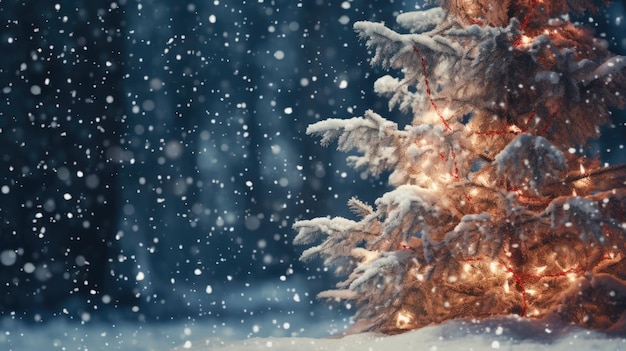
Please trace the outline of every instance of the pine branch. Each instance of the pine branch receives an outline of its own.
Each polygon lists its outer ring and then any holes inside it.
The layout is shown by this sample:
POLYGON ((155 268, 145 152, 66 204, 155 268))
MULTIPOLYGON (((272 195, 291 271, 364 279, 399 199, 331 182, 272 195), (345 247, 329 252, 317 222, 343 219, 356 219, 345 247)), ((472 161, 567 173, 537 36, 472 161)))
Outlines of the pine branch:
POLYGON ((418 47, 420 50, 428 55, 442 55, 460 58, 464 56, 464 51, 462 47, 446 38, 441 36, 436 36, 432 37, 424 34, 399 34, 388 28, 383 23, 375 23, 363 21, 359 21, 354 24, 354 28, 361 38, 367 39, 366 43, 367 47, 376 47, 375 55, 371 60, 372 65, 378 64, 385 68, 395 68, 410 67, 412 64, 419 68, 419 61, 413 54, 413 46, 418 47))
POLYGON ((353 197, 348 201, 348 205, 350 209, 351 209, 353 213, 363 218, 373 214, 374 212, 373 207, 361 201, 354 197, 353 197))
POLYGON ((579 171, 572 172, 562 180, 552 180, 546 186, 546 192, 550 197, 554 197, 574 194, 581 195, 587 195, 597 191, 602 191, 606 189, 626 188, 626 164, 617 165, 589 170, 579 171))
POLYGON ((561 151, 552 145, 543 137, 526 134, 520 134, 503 149, 495 158, 496 171, 500 178, 506 180, 513 188, 520 189, 529 189, 537 195, 543 193, 545 184, 551 179, 559 179, 559 177, 567 168, 564 155, 561 151))
POLYGON ((398 163, 398 156, 396 152, 397 143, 403 138, 405 133, 398 131, 397 124, 385 119, 369 109, 363 117, 355 117, 347 120, 335 119, 328 119, 311 125, 306 129, 306 134, 316 134, 322 136, 321 145, 327 145, 335 139, 338 144, 338 150, 346 152, 355 149, 364 156, 349 156, 347 161, 356 169, 365 169, 376 177, 385 170, 393 168, 398 163))
MULTIPOLYGON (((582 180, 589 180, 595 182, 600 180, 596 178, 607 176, 613 179, 615 178, 626 179, 626 164, 618 164, 620 165, 615 165, 592 170, 593 171, 578 172, 580 173, 567 176, 563 182, 567 184, 582 180)), ((622 183, 621 185, 626 185, 626 183, 622 183)))

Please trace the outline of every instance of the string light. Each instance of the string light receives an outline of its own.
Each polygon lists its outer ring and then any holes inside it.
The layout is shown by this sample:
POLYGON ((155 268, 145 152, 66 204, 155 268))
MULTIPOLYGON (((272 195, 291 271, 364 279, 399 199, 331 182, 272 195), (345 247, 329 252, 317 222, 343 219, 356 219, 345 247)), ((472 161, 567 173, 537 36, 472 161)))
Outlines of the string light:
POLYGON ((399 329, 410 329, 411 327, 411 323, 413 319, 413 314, 405 310, 402 310, 397 313, 396 320, 396 327, 399 329))

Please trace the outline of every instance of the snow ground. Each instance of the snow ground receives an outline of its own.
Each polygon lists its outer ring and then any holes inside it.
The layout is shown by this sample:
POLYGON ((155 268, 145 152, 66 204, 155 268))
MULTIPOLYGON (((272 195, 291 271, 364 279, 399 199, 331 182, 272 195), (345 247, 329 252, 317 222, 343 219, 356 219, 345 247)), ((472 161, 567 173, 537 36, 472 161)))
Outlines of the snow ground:
POLYGON ((336 350, 347 351, 360 351, 425 350, 429 351, 444 350, 448 351, 461 350, 565 350, 569 351, 588 350, 626 350, 626 335, 608 335, 575 327, 554 328, 545 323, 505 317, 492 320, 473 323, 461 321, 454 321, 435 326, 428 327, 393 336, 383 336, 370 333, 347 336, 341 339, 323 338, 255 338, 239 341, 226 342, 213 339, 199 340, 195 342, 190 341, 173 349, 178 350, 207 351, 211 350, 232 351, 265 350, 279 351, 286 350, 311 351, 336 350))
POLYGON ((132 324, 127 322, 114 325, 98 323, 81 324, 61 321, 43 324, 28 324, 8 319, 0 320, 0 350, 15 351, 49 350, 78 351, 116 350, 131 351, 231 351, 264 350, 280 351, 284 350, 311 351, 338 350, 347 351, 440 350, 564 350, 568 351, 591 350, 626 350, 626 335, 608 335, 571 326, 555 327, 542 322, 523 320, 513 317, 502 317, 491 320, 477 322, 453 321, 393 336, 383 336, 370 333, 353 335, 338 339, 323 337, 327 324, 312 324, 304 335, 315 335, 315 337, 248 337, 234 326, 213 321, 132 324))

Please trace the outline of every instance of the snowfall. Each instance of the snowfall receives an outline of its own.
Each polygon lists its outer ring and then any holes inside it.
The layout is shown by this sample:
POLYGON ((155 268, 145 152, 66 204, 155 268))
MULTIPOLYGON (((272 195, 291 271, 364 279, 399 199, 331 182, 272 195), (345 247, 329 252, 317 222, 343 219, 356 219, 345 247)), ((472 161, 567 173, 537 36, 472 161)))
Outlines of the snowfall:
MULTIPOLYGON (((348 117, 367 108, 386 107, 373 94, 372 84, 380 74, 366 63, 369 54, 352 29, 354 21, 395 22, 394 14, 419 9, 415 1, 218 1, 0 1, 0 16, 5 26, 0 34, 0 47, 12 54, 0 57, 2 102, 0 125, 0 278, 2 295, 16 305, 0 304, 0 351, 22 351, 323 350, 626 350, 626 334, 609 334, 507 315, 482 321, 459 320, 391 336, 367 333, 337 337, 351 326, 352 307, 328 307, 315 299, 316 290, 333 286, 322 273, 290 273, 302 266, 296 261, 303 248, 293 249, 293 219, 350 213, 344 204, 356 191, 375 199, 376 190, 384 186, 345 167, 345 154, 329 152, 303 133, 307 125, 325 117, 348 117), (136 311, 156 305, 161 300, 171 314, 145 313, 160 321, 135 319, 136 311), (52 311, 53 317, 24 313, 44 308, 52 311), (130 304, 114 303, 131 292, 135 298, 130 304), (103 320, 110 311, 127 317, 103 320), (65 300, 84 299, 78 307, 65 300)), ((605 15, 611 43, 625 49, 623 5, 619 2, 605 15)))

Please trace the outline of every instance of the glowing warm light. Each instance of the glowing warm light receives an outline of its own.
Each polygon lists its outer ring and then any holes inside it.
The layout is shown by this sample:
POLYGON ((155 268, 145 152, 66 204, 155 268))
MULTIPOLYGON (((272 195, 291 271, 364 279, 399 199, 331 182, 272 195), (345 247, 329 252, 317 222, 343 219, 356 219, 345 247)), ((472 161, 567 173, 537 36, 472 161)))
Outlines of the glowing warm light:
POLYGON ((566 275, 569 280, 572 281, 572 282, 576 280, 577 276, 575 273, 567 273, 566 275))
POLYGON ((466 0, 464 1, 466 5, 465 9, 467 14, 471 16, 474 13, 472 4, 473 5, 471 0, 466 0))
MULTIPOLYGON (((531 41, 531 38, 529 36, 523 35, 521 37, 521 43, 519 44, 525 45, 529 45, 531 41)), ((521 130, 520 131, 521 133, 521 130)))
POLYGON ((503 288, 504 288, 505 293, 507 293, 507 295, 510 291, 510 287, 508 281, 505 281, 503 288))
POLYGON ((465 272, 469 272, 471 268, 470 264, 466 263, 463 265, 463 269, 465 272))
POLYGON ((491 261, 493 262, 490 262, 489 268, 491 273, 496 273, 497 269, 497 263, 495 261, 491 261))
POLYGON ((448 106, 444 107, 443 112, 442 110, 442 115, 446 116, 450 116, 452 113, 448 106))
POLYGON ((480 174, 476 176, 475 181, 476 183, 484 186, 488 186, 489 185, 488 180, 488 178, 486 174, 480 174))
POLYGON ((427 123, 434 124, 439 123, 441 119, 437 113, 437 112, 432 109, 427 110, 422 116, 422 119, 427 123))
POLYGON ((537 267, 536 269, 536 273, 539 274, 543 273, 547 267, 548 266, 544 266, 540 267, 537 267))
POLYGON ((581 164, 580 163, 579 169, 581 174, 585 174, 586 172, 585 167, 581 164))
POLYGON ((525 292, 530 295, 532 296, 536 294, 536 290, 532 289, 526 289, 525 292))
MULTIPOLYGON (((523 132, 523 130, 519 127, 516 125, 510 125, 508 129, 508 131, 514 134, 519 134, 523 132)), ((524 41, 522 38, 522 43, 524 44, 528 44, 526 43, 524 43, 524 41)), ((528 43, 530 40, 531 39, 528 39, 528 43)), ((521 37, 524 38, 524 36, 521 37)))
POLYGON ((410 312, 406 311, 402 311, 398 312, 396 320, 396 327, 400 329, 408 329, 410 328, 410 324, 413 318, 412 314, 410 312))

